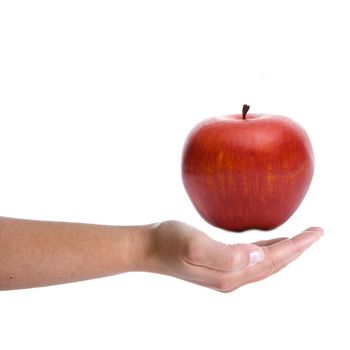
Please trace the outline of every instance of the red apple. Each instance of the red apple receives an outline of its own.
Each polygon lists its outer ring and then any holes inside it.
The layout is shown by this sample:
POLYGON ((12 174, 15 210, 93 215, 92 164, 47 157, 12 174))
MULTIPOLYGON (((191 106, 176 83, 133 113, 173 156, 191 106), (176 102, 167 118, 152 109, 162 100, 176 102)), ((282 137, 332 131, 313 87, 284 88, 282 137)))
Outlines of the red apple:
POLYGON ((302 127, 294 121, 286 117, 262 114, 247 114, 249 106, 244 105, 242 114, 231 115, 209 119, 200 123, 191 131, 184 146, 182 161, 182 177, 185 188, 192 202, 199 213, 206 221, 215 226, 232 231, 241 231, 249 229, 258 229, 267 230, 275 228, 285 222, 295 211, 302 201, 308 189, 312 179, 314 166, 314 160, 312 148, 308 135, 302 127))

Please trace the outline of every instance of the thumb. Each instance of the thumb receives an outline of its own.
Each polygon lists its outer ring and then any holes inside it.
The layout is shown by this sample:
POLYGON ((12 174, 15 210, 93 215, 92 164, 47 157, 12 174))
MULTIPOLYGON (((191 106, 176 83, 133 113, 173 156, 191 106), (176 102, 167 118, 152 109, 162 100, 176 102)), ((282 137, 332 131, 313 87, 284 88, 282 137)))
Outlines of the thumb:
POLYGON ((263 249, 258 246, 251 244, 241 244, 227 245, 210 239, 206 244, 201 247, 201 251, 196 254, 196 261, 193 261, 194 264, 222 271, 231 272, 237 271, 264 260, 265 256, 263 249))

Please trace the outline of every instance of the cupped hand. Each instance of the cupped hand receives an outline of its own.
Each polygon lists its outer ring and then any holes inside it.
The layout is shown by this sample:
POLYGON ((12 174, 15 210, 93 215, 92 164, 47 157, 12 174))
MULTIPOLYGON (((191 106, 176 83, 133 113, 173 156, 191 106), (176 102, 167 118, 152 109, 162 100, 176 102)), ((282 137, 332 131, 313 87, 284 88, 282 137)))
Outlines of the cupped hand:
POLYGON ((323 229, 316 227, 311 227, 290 239, 282 237, 264 241, 260 241, 249 244, 240 244, 228 245, 214 240, 199 230, 187 224, 177 221, 166 221, 154 226, 150 247, 151 265, 150 271, 172 276, 223 292, 230 292, 246 284, 261 280, 277 272, 297 258, 323 235, 323 229))

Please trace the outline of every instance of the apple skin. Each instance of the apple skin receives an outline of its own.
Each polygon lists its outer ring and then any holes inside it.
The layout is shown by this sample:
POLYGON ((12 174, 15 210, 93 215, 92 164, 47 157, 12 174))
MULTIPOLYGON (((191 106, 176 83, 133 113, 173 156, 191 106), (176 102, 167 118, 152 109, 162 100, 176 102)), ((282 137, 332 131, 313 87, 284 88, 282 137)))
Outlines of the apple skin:
POLYGON ((184 186, 193 204, 201 216, 209 223, 215 226, 226 230, 239 232, 250 229, 270 230, 283 224, 297 209, 307 192, 313 176, 314 166, 314 157, 311 143, 305 130, 293 120, 283 116, 256 114, 247 113, 244 120, 242 114, 238 114, 208 119, 198 124, 190 133, 185 143, 182 156, 182 178, 184 186))

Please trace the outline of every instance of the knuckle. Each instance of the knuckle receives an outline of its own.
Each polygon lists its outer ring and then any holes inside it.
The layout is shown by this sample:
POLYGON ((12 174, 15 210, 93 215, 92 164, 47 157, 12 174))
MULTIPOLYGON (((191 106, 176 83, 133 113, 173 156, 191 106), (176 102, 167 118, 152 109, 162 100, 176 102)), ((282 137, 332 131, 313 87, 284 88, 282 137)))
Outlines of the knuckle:
POLYGON ((236 254, 232 254, 231 261, 231 267, 233 271, 236 267, 237 268, 241 267, 243 260, 242 254, 239 252, 234 253, 236 254))
POLYGON ((246 262, 245 256, 243 255, 241 250, 242 244, 234 244, 236 245, 232 246, 232 254, 230 254, 229 259, 229 260, 227 263, 227 265, 230 269, 230 271, 233 271, 238 269, 242 267, 246 262))

